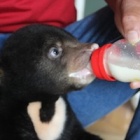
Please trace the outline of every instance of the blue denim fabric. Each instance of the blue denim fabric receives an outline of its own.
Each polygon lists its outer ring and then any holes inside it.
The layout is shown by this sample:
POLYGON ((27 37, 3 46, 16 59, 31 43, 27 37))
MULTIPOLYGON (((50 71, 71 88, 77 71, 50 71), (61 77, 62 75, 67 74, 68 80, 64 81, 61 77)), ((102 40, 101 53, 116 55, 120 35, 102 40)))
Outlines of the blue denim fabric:
POLYGON ((130 127, 126 136, 126 139, 124 140, 140 140, 140 100, 137 108, 135 112, 135 114, 131 123, 130 127))
MULTIPOLYGON (((128 83, 114 82, 103 81, 103 80, 96 79, 89 85, 82 90, 74 92, 68 94, 68 100, 70 103, 76 115, 84 127, 85 126, 86 126, 92 123, 93 123, 102 117, 127 101, 136 93, 136 90, 131 90, 128 83)), ((99 44, 100 45, 102 45, 109 42, 113 42, 121 38, 120 34, 117 30, 114 23, 112 10, 111 11, 107 6, 99 11, 85 18, 66 27, 65 30, 66 30, 74 35, 79 41, 84 42, 88 42, 90 43, 95 42, 99 44)), ((126 139, 129 140, 136 140, 140 139, 140 135, 138 138, 138 133, 140 134, 140 128, 139 130, 140 123, 139 119, 140 113, 139 109, 137 109, 137 113, 135 116, 129 131, 126 139)), ((4 42, 10 34, 0 34, 0 47, 2 47, 4 42)))
POLYGON ((112 11, 107 7, 106 7, 102 9, 91 15, 90 15, 82 20, 81 20, 70 25, 65 28, 68 31, 74 35, 79 41, 84 42, 92 43, 95 42, 99 44, 100 45, 102 45, 106 43, 110 43, 115 41, 123 37, 121 35, 118 31, 114 23, 114 16, 112 11))
POLYGON ((4 34, 6 33, 0 33, 0 50, 1 50, 4 44, 4 43, 6 40, 10 35, 10 33, 4 34))

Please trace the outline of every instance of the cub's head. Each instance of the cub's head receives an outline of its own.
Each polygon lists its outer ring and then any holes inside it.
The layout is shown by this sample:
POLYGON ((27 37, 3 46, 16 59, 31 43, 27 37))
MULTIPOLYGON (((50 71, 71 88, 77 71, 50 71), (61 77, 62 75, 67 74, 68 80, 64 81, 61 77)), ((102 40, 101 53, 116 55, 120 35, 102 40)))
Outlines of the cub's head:
POLYGON ((89 62, 91 53, 96 47, 96 45, 86 44, 82 44, 77 41, 74 37, 65 31, 56 27, 40 25, 32 25, 23 28, 12 34, 6 42, 3 50, 1 56, 1 68, 2 72, 1 77, 1 87, 4 87, 14 92, 21 92, 23 95, 27 92, 31 94, 31 96, 37 92, 47 94, 62 94, 67 92, 71 90, 78 89, 83 87, 90 83, 94 78, 90 66, 89 62))

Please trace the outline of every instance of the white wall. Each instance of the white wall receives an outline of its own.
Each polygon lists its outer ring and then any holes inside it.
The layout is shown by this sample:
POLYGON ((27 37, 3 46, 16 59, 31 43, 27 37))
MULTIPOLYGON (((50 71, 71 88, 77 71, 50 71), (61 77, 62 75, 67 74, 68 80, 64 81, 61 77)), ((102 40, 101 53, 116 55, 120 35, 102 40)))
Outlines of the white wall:
POLYGON ((83 18, 84 16, 84 14, 85 10, 84 12, 85 6, 85 0, 75 0, 75 4, 77 11, 77 20, 79 20, 83 18))

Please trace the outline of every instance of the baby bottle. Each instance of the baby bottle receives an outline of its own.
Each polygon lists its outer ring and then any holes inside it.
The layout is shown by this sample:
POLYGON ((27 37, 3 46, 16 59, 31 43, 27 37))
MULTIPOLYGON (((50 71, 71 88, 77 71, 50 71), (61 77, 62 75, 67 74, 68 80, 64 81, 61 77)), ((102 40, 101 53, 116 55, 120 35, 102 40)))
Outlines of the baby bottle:
POLYGON ((91 60, 91 65, 93 72, 97 78, 106 80, 110 81, 114 81, 117 80, 123 82, 127 82, 140 81, 140 42, 134 45, 130 44, 130 43, 123 39, 120 40, 112 44, 107 44, 97 49, 92 53, 91 60))

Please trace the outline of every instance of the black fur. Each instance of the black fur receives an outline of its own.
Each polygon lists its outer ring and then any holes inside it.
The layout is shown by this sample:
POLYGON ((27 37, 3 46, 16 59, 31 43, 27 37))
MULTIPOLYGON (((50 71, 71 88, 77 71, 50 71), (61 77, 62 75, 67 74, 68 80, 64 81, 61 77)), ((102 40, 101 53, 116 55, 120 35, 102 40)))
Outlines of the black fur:
POLYGON ((28 104, 32 102, 39 101, 43 104, 40 110, 40 120, 43 122, 50 122, 55 112, 55 103, 59 97, 63 97, 66 103, 67 113, 67 119, 65 123, 65 127, 63 132, 58 140, 101 140, 100 138, 94 135, 85 132, 81 125, 76 118, 69 105, 65 97, 67 92, 74 90, 80 89, 88 84, 77 82, 77 79, 69 77, 68 74, 71 72, 81 69, 86 66, 91 54, 87 51, 91 46, 87 44, 81 44, 72 36, 68 33, 62 30, 55 27, 50 26, 38 25, 31 25, 33 26, 28 26, 14 33, 6 42, 1 54, 1 60, 0 65, 1 69, 0 78, 0 140, 39 140, 39 139, 35 131, 31 120, 27 112, 27 108, 28 104))

